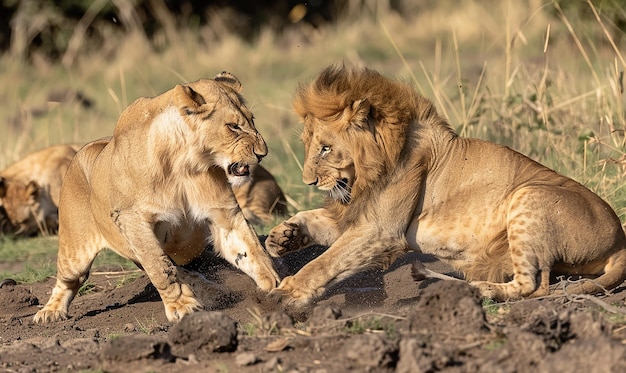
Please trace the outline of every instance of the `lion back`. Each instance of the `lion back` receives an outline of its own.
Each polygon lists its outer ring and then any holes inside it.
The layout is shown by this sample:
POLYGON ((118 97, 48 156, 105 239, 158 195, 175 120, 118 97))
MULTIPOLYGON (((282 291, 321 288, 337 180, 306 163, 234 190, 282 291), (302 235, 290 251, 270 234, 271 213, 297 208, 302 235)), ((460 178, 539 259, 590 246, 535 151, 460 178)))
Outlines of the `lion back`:
POLYGON ((252 181, 237 187, 232 187, 236 198, 247 220, 253 224, 266 224, 270 223, 277 217, 284 217, 288 215, 288 211, 286 198, 282 190, 273 176, 268 170, 258 164, 252 171, 252 181))

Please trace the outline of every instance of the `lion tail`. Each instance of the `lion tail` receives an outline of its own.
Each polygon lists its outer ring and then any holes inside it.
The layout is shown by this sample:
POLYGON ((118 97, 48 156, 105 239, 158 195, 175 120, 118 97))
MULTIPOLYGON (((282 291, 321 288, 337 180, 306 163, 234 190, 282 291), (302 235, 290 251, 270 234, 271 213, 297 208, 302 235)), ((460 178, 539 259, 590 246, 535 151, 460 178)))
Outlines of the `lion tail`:
POLYGON ((616 288, 626 280, 626 246, 612 255, 608 260, 603 274, 597 278, 586 280, 567 286, 565 292, 572 294, 594 294, 599 293, 616 288))

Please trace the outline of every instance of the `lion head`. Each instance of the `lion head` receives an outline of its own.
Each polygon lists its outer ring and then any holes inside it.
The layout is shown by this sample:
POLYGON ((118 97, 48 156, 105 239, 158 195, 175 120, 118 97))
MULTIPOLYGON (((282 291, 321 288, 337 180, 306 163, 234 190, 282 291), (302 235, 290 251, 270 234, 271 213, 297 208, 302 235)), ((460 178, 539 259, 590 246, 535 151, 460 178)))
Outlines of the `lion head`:
POLYGON ((345 67, 330 66, 322 71, 312 83, 300 86, 296 91, 293 102, 294 109, 305 125, 301 138, 304 144, 305 156, 303 168, 303 181, 328 193, 330 204, 343 211, 351 204, 356 204, 370 190, 381 190, 375 186, 389 182, 388 174, 399 163, 408 135, 408 124, 423 118, 433 117, 434 107, 428 100, 416 94, 410 85, 386 79, 375 71, 368 69, 349 69, 345 67))
POLYGON ((58 216, 56 212, 57 208, 51 199, 47 191, 39 186, 37 182, 31 181, 27 183, 0 177, 0 199, 4 212, 8 221, 4 225, 6 230, 11 229, 11 233, 18 235, 28 236, 37 234, 39 232, 54 233, 58 226, 58 216))
POLYGON ((203 79, 183 85, 178 85, 165 94, 152 98, 139 98, 121 116, 115 130, 114 137, 117 142, 131 141, 125 133, 133 133, 136 123, 150 124, 149 118, 155 118, 147 132, 147 151, 157 154, 159 162, 158 168, 164 180, 171 174, 173 169, 184 169, 190 174, 206 172, 208 168, 217 165, 224 169, 231 184, 237 186, 250 181, 250 165, 256 165, 267 153, 267 147, 264 140, 255 128, 253 115, 247 107, 241 94, 242 86, 239 80, 230 73, 222 72, 213 79, 203 79), (213 125, 221 122, 224 125, 213 125), (180 151, 187 148, 186 152, 180 151))

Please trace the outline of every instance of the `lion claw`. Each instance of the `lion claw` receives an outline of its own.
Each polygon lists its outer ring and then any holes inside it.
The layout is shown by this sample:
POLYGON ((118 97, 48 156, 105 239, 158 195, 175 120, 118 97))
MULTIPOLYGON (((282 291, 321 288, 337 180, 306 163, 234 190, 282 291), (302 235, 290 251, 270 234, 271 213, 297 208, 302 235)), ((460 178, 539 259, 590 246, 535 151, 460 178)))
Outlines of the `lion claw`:
POLYGON ((299 224, 288 222, 284 222, 272 229, 266 240, 266 247, 269 253, 274 257, 280 257, 290 252, 299 250, 307 246, 311 241, 310 237, 306 234, 301 232, 299 224))
POLYGON ((69 319, 68 318, 67 312, 61 311, 59 310, 55 311, 51 310, 47 310, 44 308, 36 313, 33 319, 34 323, 41 324, 65 320, 69 319))

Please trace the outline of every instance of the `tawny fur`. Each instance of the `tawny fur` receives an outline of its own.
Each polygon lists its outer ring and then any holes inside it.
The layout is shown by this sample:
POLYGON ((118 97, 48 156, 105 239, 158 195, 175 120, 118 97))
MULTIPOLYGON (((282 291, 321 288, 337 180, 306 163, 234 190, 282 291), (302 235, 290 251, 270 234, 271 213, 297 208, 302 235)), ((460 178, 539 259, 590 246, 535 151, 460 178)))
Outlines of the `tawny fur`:
POLYGON ((253 224, 258 225, 266 225, 274 222, 279 218, 288 216, 288 210, 286 198, 282 190, 273 175, 261 165, 251 168, 251 175, 252 181, 233 188, 237 201, 241 208, 247 220, 253 224))
POLYGON ((618 217, 607 203, 585 187, 506 147, 479 140, 459 137, 436 111, 433 104, 405 83, 386 78, 372 70, 329 66, 310 84, 302 84, 295 93, 293 107, 304 123, 302 138, 305 150, 303 181, 330 194, 325 208, 300 212, 271 230, 266 242, 267 250, 276 257, 314 244, 328 245, 329 249, 294 275, 285 277, 273 294, 293 306, 305 306, 322 294, 326 285, 369 267, 390 265, 403 252, 414 250, 435 255, 452 265, 487 297, 501 300, 548 294, 550 274, 600 276, 591 281, 569 287, 567 291, 592 293, 616 287, 626 279, 626 238, 618 217))
POLYGON ((109 248, 138 264, 146 273, 160 294, 168 320, 176 321, 202 307, 189 286, 178 279, 176 264, 187 264, 203 251, 208 243, 228 261, 251 277, 262 290, 269 291, 276 286, 278 279, 270 258, 261 245, 253 228, 245 219, 231 188, 249 181, 249 172, 267 152, 267 146, 255 127, 252 114, 246 107, 240 94, 241 84, 231 73, 220 73, 212 80, 204 79, 185 85, 179 85, 155 98, 139 98, 121 114, 112 137, 98 140, 85 145, 73 159, 62 185, 59 214, 59 244, 57 281, 49 301, 34 317, 35 322, 47 322, 66 318, 69 305, 82 283, 87 279, 92 262, 102 249, 109 248))
POLYGON ((0 204, 3 208, 6 219, 3 229, 3 233, 18 235, 29 236, 39 233, 46 234, 54 234, 58 229, 58 210, 60 190, 63 177, 73 157, 82 145, 55 145, 40 150, 30 154, 12 164, 0 173, 0 204))
MULTIPOLYGON (((19 160, 0 173, 0 233, 17 236, 31 236, 37 234, 56 234, 58 230, 58 209, 62 179, 73 157, 82 146, 78 144, 51 146, 30 154, 19 160)), ((264 225, 272 223, 278 218, 288 216, 286 197, 271 173, 260 165, 251 167, 251 177, 247 182, 232 186, 236 199, 248 221, 256 225, 264 225)))

